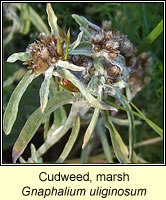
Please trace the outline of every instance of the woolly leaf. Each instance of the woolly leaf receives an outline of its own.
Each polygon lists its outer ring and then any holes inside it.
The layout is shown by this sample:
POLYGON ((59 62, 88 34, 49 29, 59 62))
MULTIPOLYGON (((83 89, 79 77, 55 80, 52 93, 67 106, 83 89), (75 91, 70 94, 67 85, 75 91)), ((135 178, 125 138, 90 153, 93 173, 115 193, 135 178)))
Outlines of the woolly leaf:
POLYGON ((74 50, 80 43, 83 35, 83 32, 80 32, 78 36, 76 41, 73 42, 69 50, 70 51, 74 50))
POLYGON ((4 116, 3 123, 4 131, 6 135, 10 134, 12 128, 17 116, 18 108, 20 101, 29 84, 31 83, 33 79, 40 75, 41 74, 31 74, 31 71, 28 71, 23 78, 19 83, 12 94, 10 98, 9 102, 5 111, 4 116))
POLYGON ((114 151, 117 158, 121 163, 130 163, 130 161, 128 157, 129 155, 129 153, 127 148, 119 134, 112 123, 109 117, 109 115, 107 111, 104 111, 104 121, 105 125, 108 129, 110 133, 111 139, 113 146, 114 151))
POLYGON ((65 61, 59 60, 56 65, 60 67, 61 67, 72 70, 73 71, 82 71, 86 68, 79 66, 78 66, 68 62, 69 61, 65 61))
POLYGON ((47 3, 46 11, 47 11, 48 18, 48 22, 51 29, 51 33, 56 35, 59 36, 59 31, 57 23, 57 17, 54 12, 50 3, 47 3))
POLYGON ((33 58, 32 55, 30 53, 22 52, 18 52, 20 53, 16 53, 12 54, 9 58, 8 56, 7 62, 12 63, 13 63, 18 60, 23 61, 33 60, 31 59, 33 58))
POLYGON ((46 70, 45 75, 45 77, 43 82, 42 83, 40 90, 40 99, 41 111, 43 114, 48 101, 49 89, 50 83, 50 79, 51 79, 54 67, 55 66, 51 66, 46 70))
POLYGON ((81 117, 77 116, 73 126, 72 131, 67 143, 66 144, 63 150, 63 151, 60 156, 56 162, 59 163, 61 163, 66 159, 70 152, 77 138, 80 128, 80 118, 81 117))
POLYGON ((25 149, 29 142, 32 138, 45 118, 46 117, 58 108, 65 104, 66 104, 72 99, 72 95, 69 93, 65 91, 61 92, 60 92, 55 96, 53 97, 49 100, 45 110, 45 112, 46 113, 42 114, 40 108, 33 112, 26 122, 20 133, 18 138, 13 148, 13 152, 12 156, 13 158, 13 162, 16 162, 25 149))

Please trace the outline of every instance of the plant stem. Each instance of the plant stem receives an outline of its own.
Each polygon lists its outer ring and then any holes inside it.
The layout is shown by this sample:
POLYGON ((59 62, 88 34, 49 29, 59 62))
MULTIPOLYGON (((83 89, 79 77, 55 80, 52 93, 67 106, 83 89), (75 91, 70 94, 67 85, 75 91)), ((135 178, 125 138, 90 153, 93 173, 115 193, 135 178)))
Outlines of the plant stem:
POLYGON ((138 143, 135 144, 135 148, 138 148, 139 147, 148 145, 157 143, 163 141, 163 138, 161 137, 155 137, 157 138, 153 138, 148 140, 142 141, 138 143))
POLYGON ((158 24, 151 32, 143 41, 139 46, 137 51, 135 55, 138 56, 149 47, 162 32, 163 30, 163 18, 158 24))
POLYGON ((39 157, 46 153, 49 148, 50 148, 64 136, 71 127, 72 127, 78 113, 81 108, 85 106, 85 104, 88 104, 84 102, 79 102, 81 101, 74 103, 73 104, 71 108, 70 112, 65 124, 62 126, 61 127, 58 132, 55 130, 51 137, 50 137, 45 141, 46 142, 42 144, 37 151, 38 157, 39 157))

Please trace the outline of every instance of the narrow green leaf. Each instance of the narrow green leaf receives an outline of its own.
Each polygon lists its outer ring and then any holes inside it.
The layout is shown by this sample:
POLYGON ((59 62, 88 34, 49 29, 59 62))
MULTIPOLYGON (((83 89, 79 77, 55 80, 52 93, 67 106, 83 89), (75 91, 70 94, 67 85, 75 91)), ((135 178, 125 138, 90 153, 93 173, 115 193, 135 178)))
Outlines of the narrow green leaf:
POLYGON ((81 55, 91 57, 93 56, 93 52, 85 49, 75 49, 69 52, 70 55, 81 55))
MULTIPOLYGON (((52 97, 56 95, 59 91, 58 85, 57 85, 55 81, 54 77, 53 75, 50 81, 50 94, 49 92, 50 97, 52 97)), ((54 73, 54 72, 53 71, 53 73, 54 73)))
POLYGON ((96 130, 98 135, 99 135, 102 146, 107 160, 109 163, 113 163, 113 160, 111 150, 109 145, 107 136, 105 132, 105 127, 103 125, 102 120, 99 120, 96 125, 96 130))
MULTIPOLYGON (((135 112, 130 110, 129 108, 128 111, 128 112, 132 113, 137 116, 144 120, 144 122, 145 120, 147 124, 157 133, 161 136, 163 136, 163 130, 158 126, 146 117, 134 104, 130 101, 129 102, 131 105, 138 113, 135 112)), ((125 98, 127 97, 122 96, 127 100, 125 101, 129 101, 125 98)))
POLYGON ((107 104, 111 105, 117 108, 122 110, 127 111, 144 120, 153 130, 161 136, 163 137, 163 130, 157 125, 147 118, 131 101, 130 103, 136 110, 138 109, 139 111, 138 113, 132 110, 124 108, 124 107, 118 105, 111 102, 108 102, 107 100, 107 104))
POLYGON ((135 144, 135 148, 142 147, 143 146, 152 145, 153 144, 154 145, 159 142, 162 142, 163 140, 163 138, 161 137, 156 137, 154 138, 148 139, 137 143, 135 144))
POLYGON ((98 86, 100 83, 100 82, 99 78, 95 75, 94 74, 91 78, 91 80, 89 82, 87 87, 90 93, 93 94, 93 92, 97 90, 98 92, 98 86))
MULTIPOLYGON (((129 157, 132 162, 133 160, 134 146, 136 142, 135 126, 135 122, 133 113, 129 112, 127 112, 128 117, 129 121, 129 157)), ((129 87, 127 85, 126 90, 126 92, 127 98, 130 102, 132 98, 131 97, 131 92, 129 87)), ((128 107, 131 111, 132 109, 129 103, 124 99, 127 109, 128 107)))
POLYGON ((139 113, 139 117, 146 121, 147 124, 156 132, 161 136, 163 137, 163 130, 158 126, 146 117, 132 102, 129 102, 137 111, 139 113))
POLYGON ((67 41, 67 37, 65 32, 58 26, 59 36, 63 39, 61 40, 67 41))
MULTIPOLYGON (((94 112, 91 119, 90 123, 85 133, 83 141, 82 149, 84 149, 88 142, 92 134, 96 124, 99 116, 100 110, 99 108, 95 108, 94 112)), ((98 101, 101 101, 102 99, 102 87, 100 87, 99 92, 98 101)))
MULTIPOLYGON (((110 118, 113 123, 123 126, 128 126, 129 124, 129 120, 127 119, 122 119, 114 117, 111 116, 110 118)), ((136 125, 140 125, 143 123, 141 121, 135 120, 134 123, 136 125)))
POLYGON ((27 162, 21 157, 20 156, 19 160, 21 164, 26 164, 27 162))
POLYGON ((92 23, 85 18, 85 17, 77 15, 78 14, 72 14, 72 16, 79 25, 79 26, 84 28, 88 30, 88 28, 91 28, 96 31, 100 31, 100 27, 92 23))
POLYGON ((25 34, 29 34, 28 33, 30 29, 30 25, 31 23, 29 13, 30 15, 29 10, 29 8, 26 3, 23 3, 21 6, 21 10, 20 14, 21 16, 20 17, 22 22, 21 31, 20 29, 21 33, 25 34))
POLYGON ((88 90, 81 81, 68 70, 67 69, 59 68, 61 69, 57 69, 58 74, 63 77, 70 81, 79 89, 82 94, 88 101, 92 107, 98 108, 106 110, 112 110, 117 111, 117 109, 102 102, 100 102, 92 96, 88 90))
MULTIPOLYGON (((135 130, 134 115, 132 113, 128 112, 127 113, 127 114, 129 122, 129 157, 131 161, 132 159, 134 149, 134 146, 136 141, 135 130)), ((123 106, 126 107, 131 110, 131 106, 129 105, 127 101, 124 101, 123 106)))
POLYGON ((63 49, 62 44, 60 39, 58 37, 57 42, 57 54, 60 56, 64 55, 63 54, 63 49))
POLYGON ((92 134, 98 119, 100 110, 97 108, 95 108, 92 118, 88 127, 85 133, 83 141, 82 149, 84 149, 88 142, 92 134))
POLYGON ((3 125, 5 134, 8 135, 10 133, 17 116, 18 108, 20 101, 29 84, 31 83, 33 79, 40 75, 41 74, 31 74, 31 71, 28 71, 23 78, 19 83, 13 92, 11 96, 6 109, 4 114, 3 125))
POLYGON ((80 31, 83 32, 84 39, 85 37, 87 40, 91 40, 92 38, 91 34, 89 32, 86 28, 82 27, 80 27, 80 31))
POLYGON ((44 130, 43 137, 44 141, 47 139, 48 133, 50 122, 50 114, 49 116, 45 118, 44 123, 44 130))
POLYGON ((137 164, 138 163, 139 163, 135 150, 133 153, 133 161, 132 162, 137 164))
POLYGON ((80 16, 76 14, 72 14, 72 16, 79 25, 81 27, 83 27, 87 29, 88 27, 88 23, 80 16))
POLYGON ((44 80, 41 85, 40 92, 40 99, 41 111, 43 114, 46 107, 48 100, 49 91, 50 83, 50 79, 51 79, 54 67, 55 66, 51 66, 46 70, 45 75, 45 76, 44 80))
POLYGON ((29 158, 27 163, 42 163, 43 161, 44 160, 40 157, 39 157, 36 149, 34 145, 32 143, 30 147, 31 149, 31 157, 29 158))
POLYGON ((13 148, 13 152, 12 157, 13 157, 13 161, 14 163, 23 152, 29 142, 34 135, 45 118, 46 117, 58 108, 63 105, 68 103, 72 99, 72 95, 69 93, 65 91, 61 91, 63 92, 59 92, 56 96, 51 98, 48 102, 46 107, 44 115, 41 112, 40 108, 33 112, 26 122, 20 133, 18 138, 13 148))
POLYGON ((70 27, 67 32, 66 39, 66 46, 65 53, 64 60, 67 60, 68 59, 68 55, 70 42, 70 27))
POLYGON ((56 163, 60 163, 64 162, 64 161, 67 157, 72 149, 73 145, 74 145, 78 135, 80 128, 80 118, 81 117, 77 116, 73 126, 72 131, 67 143, 66 144, 63 150, 63 151, 60 156, 56 162, 56 163))
MULTIPOLYGON (((43 21, 39 14, 37 13, 36 12, 33 8, 28 5, 27 6, 29 10, 29 17, 32 23, 37 29, 39 33, 43 33, 42 32, 47 34, 48 35, 49 35, 49 31, 48 28, 43 21)), ((20 10, 21 10, 21 7, 23 3, 14 3, 14 6, 20 10)))
POLYGON ((12 54, 9 58, 8 56, 7 62, 12 63, 13 63, 18 60, 23 61, 33 60, 31 59, 33 58, 32 55, 30 53, 22 52, 18 52, 20 53, 16 53, 12 54))
POLYGON ((81 154, 81 163, 84 164, 88 163, 88 160, 91 148, 89 141, 87 145, 86 145, 84 149, 82 149, 81 154))
POLYGON ((57 128, 65 123, 67 119, 67 116, 65 108, 63 106, 61 107, 54 112, 54 123, 56 120, 56 123, 54 124, 57 128))
POLYGON ((56 35, 59 36, 59 31, 57 21, 57 17, 54 12, 50 3, 47 3, 46 11, 47 11, 48 18, 48 22, 51 29, 51 33, 56 35))
POLYGON ((92 45, 91 43, 87 42, 80 42, 80 44, 76 47, 70 51, 69 52, 70 55, 84 55, 89 57, 93 56, 92 45))
POLYGON ((73 71, 81 71, 85 70, 85 68, 80 66, 75 65, 71 63, 70 63, 67 61, 58 60, 58 63, 57 61, 56 66, 62 67, 73 71))
POLYGON ((129 102, 133 99, 132 98, 131 91, 129 86, 128 85, 125 89, 126 91, 126 95, 129 102))
POLYGON ((88 20, 83 16, 80 17, 89 25, 87 26, 97 31, 100 31, 100 27, 94 24, 88 20))
MULTIPOLYGON (((131 161, 132 159, 134 149, 135 139, 135 131, 134 116, 132 113, 127 111, 127 114, 129 122, 129 157, 131 161)), ((124 107, 130 110, 132 110, 129 104, 126 100, 121 94, 120 90, 117 88, 115 88, 116 94, 118 98, 118 99, 121 103, 123 106, 124 107)), ((128 90, 127 94, 129 94, 129 87, 128 90)))
POLYGON ((4 88, 11 85, 16 81, 18 81, 25 75, 26 71, 25 69, 21 68, 20 69, 16 71, 13 75, 8 77, 7 80, 6 79, 3 83, 3 88, 4 88))
POLYGON ((136 51, 136 56, 138 56, 150 46, 162 32, 163 30, 163 18, 159 23, 151 32, 142 42, 139 46, 137 52, 136 51))
POLYGON ((20 24, 18 27, 17 25, 14 21, 13 23, 12 30, 10 32, 3 40, 3 46, 5 49, 5 47, 14 37, 14 33, 15 35, 16 29, 17 31, 19 27, 20 29, 20 24))
POLYGON ((51 137, 51 136, 53 133, 55 131, 60 127, 66 122, 67 118, 66 112, 63 106, 54 111, 54 121, 47 134, 47 138, 51 137))
MULTIPOLYGON (((13 23, 12 23, 10 32, 9 33, 3 40, 3 44, 4 48, 14 37, 14 34, 19 31, 20 31, 20 30, 22 26, 22 24, 20 18, 14 10, 12 9, 7 8, 7 14, 9 19, 12 20, 13 23)), ((5 5, 4 6, 5 8, 5 5)))
POLYGON ((39 32, 40 33, 46 33, 46 35, 49 35, 50 33, 47 26, 46 25, 38 13, 36 13, 36 12, 33 8, 29 7, 30 15, 29 13, 30 19, 32 23, 37 29, 39 32))
POLYGON ((70 51, 74 50, 80 43, 82 39, 83 33, 84 32, 80 32, 76 40, 76 41, 73 42, 69 50, 70 51))
POLYGON ((142 164, 143 163, 144 164, 148 164, 148 162, 140 156, 138 156, 134 151, 133 158, 135 162, 135 163, 142 164))
POLYGON ((104 121, 105 125, 108 129, 109 130, 112 142, 114 151, 117 158, 121 163, 130 163, 130 160, 128 159, 129 153, 127 148, 119 134, 112 123, 109 117, 109 115, 108 111, 103 111, 104 113, 104 121))
POLYGON ((31 150, 31 157, 27 159, 29 160, 27 161, 25 161, 21 156, 19 159, 20 163, 42 163, 43 161, 44 160, 40 157, 38 157, 36 149, 34 145, 35 144, 31 144, 30 146, 31 150))
POLYGON ((79 25, 80 27, 80 29, 83 33, 84 38, 89 39, 93 38, 91 36, 91 34, 89 30, 90 29, 94 31, 100 31, 100 27, 99 27, 96 25, 87 20, 85 17, 74 14, 72 16, 79 25))
POLYGON ((30 149, 31 147, 31 156, 33 163, 38 163, 38 157, 36 149, 34 145, 35 144, 31 144, 30 149))
MULTIPOLYGON (((55 130, 51 136, 52 137, 48 137, 46 141, 41 145, 37 151, 38 151, 38 155, 41 156, 47 151, 48 151, 48 149, 61 139, 72 126, 75 120, 77 115, 78 115, 79 110, 82 106, 80 103, 76 102, 77 103, 73 103, 68 117, 64 125, 62 125, 62 126, 55 130)), ((69 100, 71 100, 66 96, 65 98, 69 100)), ((83 103, 83 105, 83 107, 84 105, 83 103)), ((71 97, 72 99, 72 96, 71 97)))

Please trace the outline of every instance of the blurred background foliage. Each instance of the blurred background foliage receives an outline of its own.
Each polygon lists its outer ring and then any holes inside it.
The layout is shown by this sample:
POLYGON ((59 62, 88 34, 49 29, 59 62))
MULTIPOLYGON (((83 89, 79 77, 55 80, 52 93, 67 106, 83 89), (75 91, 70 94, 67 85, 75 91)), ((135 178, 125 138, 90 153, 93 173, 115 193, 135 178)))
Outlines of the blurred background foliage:
MULTIPOLYGON (((76 14, 85 16, 87 19, 100 26, 103 20, 111 20, 114 28, 115 28, 126 34, 133 44, 137 47, 143 40, 153 29, 160 21, 163 17, 163 3, 154 3, 149 3, 52 3, 52 6, 58 18, 58 24, 66 31, 70 26, 72 40, 76 39, 76 37, 79 31, 79 28, 70 14, 76 14)), ((5 109, 12 92, 27 69, 19 62, 13 64, 7 63, 6 60, 12 53, 25 51, 26 47, 38 37, 40 31, 36 23, 36 27, 26 16, 26 5, 24 8, 24 14, 18 9, 14 8, 11 3, 3 3, 3 83, 3 110, 5 109)), ((153 72, 151 76, 151 82, 133 99, 133 103, 151 120, 162 128, 163 126, 163 34, 161 34, 153 44, 147 49, 152 55, 154 63, 153 68, 153 72)), ((42 76, 33 81, 25 93, 20 103, 18 116, 11 135, 7 136, 3 135, 3 163, 11 163, 11 155, 12 147, 18 135, 26 120, 35 109, 39 107, 39 90, 42 80, 42 76)), ((150 144, 142 145, 138 148, 135 149, 138 156, 142 157, 150 163, 163 163, 163 145, 161 141, 150 144)), ((102 163, 106 162, 102 147, 99 141, 97 134, 93 134, 93 145, 91 146, 88 163, 102 163)), ((80 134, 73 149, 68 157, 67 163, 80 163, 81 147, 84 133, 87 127, 87 123, 82 123, 80 134)), ((44 163, 54 162, 58 157, 62 151, 69 136, 67 133, 61 140, 44 155, 44 163)), ((137 142, 139 142, 156 137, 156 134, 144 121, 141 126, 136 127, 137 142)), ((28 3, 40 16, 47 27, 46 3, 28 3)), ((37 133, 32 140, 32 142, 37 149, 43 142, 43 127, 40 127, 37 133)), ((128 140, 127 135, 127 127, 125 128, 117 125, 116 128, 123 136, 126 144, 128 140)), ((30 157, 29 146, 24 153, 24 158, 30 157)), ((110 144, 110 139, 108 135, 108 140, 110 144)), ((66 110, 68 111, 68 106, 66 106, 66 110)))

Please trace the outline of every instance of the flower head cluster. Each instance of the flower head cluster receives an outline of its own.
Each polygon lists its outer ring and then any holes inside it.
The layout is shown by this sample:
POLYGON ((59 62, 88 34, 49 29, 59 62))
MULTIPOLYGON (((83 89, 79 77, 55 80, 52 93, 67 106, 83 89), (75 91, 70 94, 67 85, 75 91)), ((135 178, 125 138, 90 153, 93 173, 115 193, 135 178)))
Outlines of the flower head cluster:
POLYGON ((59 39, 54 35, 46 36, 42 34, 41 33, 39 40, 36 41, 36 42, 29 45, 26 51, 32 55, 32 60, 29 60, 23 63, 26 65, 30 65, 27 68, 32 70, 32 73, 39 71, 43 72, 47 70, 50 65, 55 63, 60 59, 62 59, 63 53, 62 47, 63 43, 61 43, 60 39, 59 39))
POLYGON ((130 85, 132 93, 132 98, 144 87, 144 83, 149 83, 150 79, 146 74, 152 72, 151 68, 152 64, 152 58, 149 53, 144 52, 138 57, 135 56, 136 49, 127 36, 116 30, 113 30, 111 21, 103 21, 101 28, 97 27, 87 20, 86 21, 88 24, 88 30, 91 36, 92 37, 87 39, 92 43, 92 48, 94 57, 101 57, 103 66, 105 71, 104 76, 105 76, 106 84, 113 86, 113 85, 117 85, 121 88, 126 87, 126 85, 130 85), (122 81, 126 83, 119 86, 117 83, 122 81))
POLYGON ((135 67, 135 71, 130 75, 129 82, 131 90, 132 97, 133 97, 144 88, 145 85, 149 83, 151 79, 150 78, 149 74, 153 73, 152 72, 152 68, 151 67, 153 63, 153 60, 151 56, 147 52, 143 52, 138 58, 136 63, 134 67, 135 67))
MULTIPOLYGON (((90 22, 85 18, 77 15, 72 15, 80 27, 80 32, 76 40, 71 45, 70 40, 70 28, 66 34, 58 25, 57 18, 49 2, 46 9, 48 16, 49 25, 51 29, 51 33, 47 35, 41 34, 38 40, 28 46, 25 52, 16 53, 10 56, 7 61, 12 62, 19 60, 23 61, 23 64, 28 65, 29 70, 18 85, 12 95, 4 115, 4 129, 7 135, 10 133, 16 118, 20 99, 28 86, 32 81, 36 77, 43 73, 44 79, 41 85, 39 93, 40 97, 40 108, 41 112, 37 109, 31 116, 25 125, 13 149, 13 159, 15 163, 17 158, 21 155, 35 132, 48 115, 48 119, 52 113, 62 106, 69 103, 73 103, 69 116, 63 126, 57 127, 53 125, 54 132, 51 127, 47 134, 46 144, 47 148, 41 147, 42 154, 46 149, 51 147, 52 144, 56 142, 55 132, 63 136, 73 125, 73 123, 79 115, 83 115, 88 111, 90 107, 96 108, 89 126, 84 137, 83 148, 86 146, 97 122, 99 115, 100 109, 105 110, 118 111, 116 108, 105 103, 109 94, 115 97, 115 103, 119 102, 128 109, 130 107, 128 103, 121 93, 126 86, 131 86, 132 97, 143 88, 144 84, 150 81, 146 74, 151 72, 152 60, 148 53, 143 53, 138 57, 135 56, 135 50, 134 46, 129 40, 126 35, 112 29, 111 22, 104 21, 101 28, 90 22), (50 87, 58 82, 58 87, 52 91, 53 95, 50 92, 50 87), (59 90, 60 85, 69 91, 63 91, 59 90), (74 96, 71 92, 75 92, 74 96), (54 140, 52 143, 52 135, 54 140)), ((134 129, 134 124, 132 121, 130 128, 134 129)), ((107 117, 107 113, 105 113, 105 120, 107 117)), ((133 144, 129 144, 132 148, 133 144)), ((123 144, 120 141, 120 146, 123 144)))
POLYGON ((79 86, 75 85, 77 89, 71 91, 80 91, 79 87, 82 82, 94 96, 98 96, 101 85, 105 96, 115 93, 114 87, 118 87, 120 89, 124 88, 130 84, 134 96, 144 85, 140 83, 143 75, 146 83, 150 80, 143 71, 150 71, 153 59, 149 58, 149 54, 144 53, 138 57, 135 56, 135 51, 136 49, 127 37, 127 36, 118 31, 112 29, 112 25, 110 21, 103 21, 101 28, 90 22, 85 18, 77 15, 72 15, 73 17, 80 26, 81 31, 76 41, 72 44, 70 44, 70 33, 65 34, 55 22, 57 19, 50 5, 48 3, 47 9, 49 24, 51 28, 51 34, 47 35, 41 34, 38 40, 28 46, 26 53, 30 55, 30 59, 25 59, 23 64, 28 65, 28 69, 35 73, 41 72, 45 74, 49 67, 53 66, 52 73, 56 71, 56 74, 63 82, 68 83, 68 87, 73 85, 69 85, 70 81, 74 85, 75 81, 65 77, 68 81, 64 80, 63 75, 58 72, 58 67, 66 68, 80 81, 79 86), (137 89, 135 85, 139 85, 137 89), (59 66, 59 61, 62 61, 59 66))
POLYGON ((101 55, 103 53, 106 59, 110 60, 111 59, 116 59, 118 55, 119 54, 120 54, 125 57, 126 61, 126 65, 132 67, 134 63, 128 61, 134 58, 135 50, 134 46, 127 37, 127 36, 118 31, 114 30, 112 30, 112 27, 110 21, 103 21, 102 26, 102 27, 98 33, 92 35, 93 50, 97 55, 101 55))

